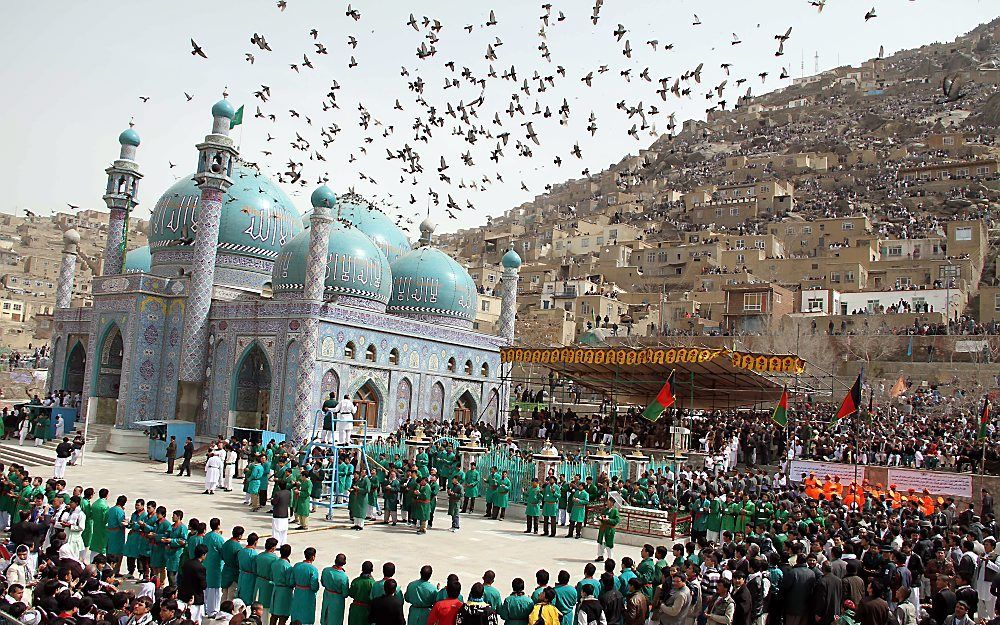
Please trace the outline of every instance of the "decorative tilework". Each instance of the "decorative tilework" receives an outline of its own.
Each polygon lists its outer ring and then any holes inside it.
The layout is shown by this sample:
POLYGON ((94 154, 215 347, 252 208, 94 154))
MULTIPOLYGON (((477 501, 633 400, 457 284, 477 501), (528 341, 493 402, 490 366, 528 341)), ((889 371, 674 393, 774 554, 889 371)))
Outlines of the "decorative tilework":
POLYGON ((74 285, 77 258, 75 254, 64 251, 61 261, 59 275, 57 285, 57 290, 55 306, 58 309, 65 309, 70 308, 72 300, 72 293, 74 285))
POLYGON ((126 212, 123 208, 111 208, 108 229, 106 245, 104 255, 103 275, 108 276, 121 274, 124 260, 124 244, 126 212))

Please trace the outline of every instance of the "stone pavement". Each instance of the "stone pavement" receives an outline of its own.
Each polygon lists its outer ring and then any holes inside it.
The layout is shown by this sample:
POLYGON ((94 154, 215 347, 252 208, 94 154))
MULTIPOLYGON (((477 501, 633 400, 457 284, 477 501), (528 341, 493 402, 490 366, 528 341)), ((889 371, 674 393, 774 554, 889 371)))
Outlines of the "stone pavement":
MULTIPOLYGON (((459 574, 465 592, 488 568, 497 572, 497 589, 505 596, 509 593, 511 578, 522 577, 529 590, 534 587, 534 572, 541 567, 550 571, 553 584, 557 570, 567 569, 575 581, 581 578, 584 565, 596 556, 596 542, 583 537, 579 540, 563 538, 566 528, 560 528, 558 539, 523 535, 523 520, 494 521, 482 519, 484 503, 479 500, 479 515, 463 516, 461 532, 450 533, 450 519, 440 507, 436 514, 436 526, 425 535, 418 535, 404 524, 393 527, 369 525, 363 532, 350 531, 346 508, 335 510, 333 522, 326 522, 320 510, 312 516, 310 531, 289 531, 289 540, 293 547, 292 562, 300 561, 303 548, 311 546, 318 550, 317 567, 321 569, 331 564, 336 553, 344 552, 348 559, 347 571, 352 579, 359 573, 362 560, 371 560, 375 565, 376 579, 383 561, 393 561, 397 568, 396 579, 403 585, 416 578, 421 565, 430 564, 435 570, 433 581, 442 583, 449 572, 459 574)), ((88 452, 82 466, 68 467, 66 475, 68 490, 75 485, 109 488, 111 504, 120 493, 130 498, 126 508, 130 515, 135 498, 153 499, 170 509, 185 510, 185 522, 193 516, 205 521, 217 515, 222 521, 226 539, 232 526, 239 524, 262 535, 270 535, 270 517, 263 512, 251 513, 242 503, 241 482, 234 483, 234 492, 204 495, 203 473, 195 469, 191 478, 165 474, 165 465, 130 456, 122 456, 99 452, 88 452)), ((638 547, 620 546, 614 557, 630 556, 639 561, 638 547)), ((33 474, 50 477, 51 467, 28 468, 33 474)))

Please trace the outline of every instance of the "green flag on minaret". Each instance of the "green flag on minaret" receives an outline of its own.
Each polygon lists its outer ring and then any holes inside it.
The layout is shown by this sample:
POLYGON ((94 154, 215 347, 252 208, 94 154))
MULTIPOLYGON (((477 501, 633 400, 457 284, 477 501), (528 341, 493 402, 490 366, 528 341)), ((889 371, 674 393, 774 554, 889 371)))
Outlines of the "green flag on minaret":
POLYGON ((242 104, 237 110, 230 123, 230 129, 242 124, 243 120, 244 107, 242 104))

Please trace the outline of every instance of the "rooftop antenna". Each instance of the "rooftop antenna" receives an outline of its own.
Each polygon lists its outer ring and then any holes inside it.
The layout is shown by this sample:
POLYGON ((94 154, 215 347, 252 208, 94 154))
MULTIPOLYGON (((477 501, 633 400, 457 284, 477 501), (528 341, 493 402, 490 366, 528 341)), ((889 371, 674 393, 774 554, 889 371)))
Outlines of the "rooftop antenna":
POLYGON ((817 50, 814 57, 815 59, 815 67, 814 71, 817 75, 819 72, 819 59, 818 50, 817 50))

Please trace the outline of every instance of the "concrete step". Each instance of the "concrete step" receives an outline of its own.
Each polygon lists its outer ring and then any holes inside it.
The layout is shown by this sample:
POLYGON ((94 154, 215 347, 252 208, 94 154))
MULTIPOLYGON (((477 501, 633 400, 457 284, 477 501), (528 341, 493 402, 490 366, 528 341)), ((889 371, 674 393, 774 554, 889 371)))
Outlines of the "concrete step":
POLYGON ((49 449, 45 447, 36 447, 32 445, 19 446, 16 441, 4 441, 0 446, 0 461, 7 463, 17 463, 28 467, 47 466, 53 466, 55 455, 54 449, 49 449))

